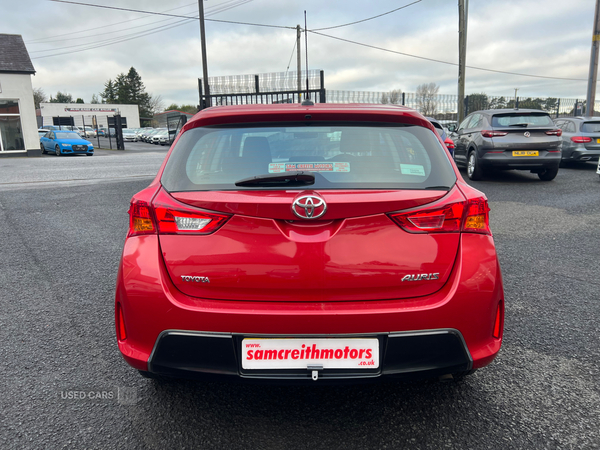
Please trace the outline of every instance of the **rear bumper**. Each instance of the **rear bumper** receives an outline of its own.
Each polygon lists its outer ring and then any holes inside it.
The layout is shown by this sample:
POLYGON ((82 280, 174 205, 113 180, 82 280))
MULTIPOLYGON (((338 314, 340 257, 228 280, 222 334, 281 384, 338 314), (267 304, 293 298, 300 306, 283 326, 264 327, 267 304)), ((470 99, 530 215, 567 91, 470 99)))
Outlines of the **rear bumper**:
POLYGON ((508 169, 527 170, 553 168, 558 167, 562 157, 560 152, 549 152, 545 150, 539 150, 539 156, 533 157, 513 156, 512 151, 505 151, 501 153, 484 153, 481 157, 480 162, 482 167, 492 169, 508 169))
POLYGON ((583 147, 572 151, 570 155, 563 160, 567 161, 595 161, 599 160, 600 154, 600 150, 588 150, 583 147))
POLYGON ((322 337, 375 336, 380 340, 381 368, 338 372, 325 369, 318 379, 375 379, 388 376, 434 376, 480 368, 490 363, 501 349, 502 335, 495 339, 492 334, 499 306, 504 299, 501 275, 492 238, 484 235, 463 234, 450 279, 440 290, 431 295, 406 299, 341 302, 271 302, 211 300, 191 297, 180 292, 172 283, 161 260, 157 236, 137 236, 126 241, 117 281, 116 302, 121 306, 127 338, 118 342, 119 349, 127 362, 136 369, 177 376, 217 375, 240 378, 301 380, 311 376, 308 371, 265 373, 242 371, 238 356, 241 339, 248 336, 261 337, 281 336, 322 337))
MULTIPOLYGON (((471 370, 472 362, 469 352, 462 336, 457 330, 427 330, 429 331, 389 333, 376 335, 344 336, 345 337, 374 337, 380 340, 380 356, 381 366, 376 369, 338 369, 318 370, 318 381, 357 379, 367 380, 383 377, 433 377, 451 373, 459 373, 471 370)), ((156 374, 181 377, 202 377, 206 375, 221 375, 232 378, 277 380, 312 381, 312 368, 289 370, 243 370, 240 358, 240 350, 243 338, 252 336, 236 334, 217 334, 170 330, 162 333, 159 337, 148 362, 148 370, 156 374)))

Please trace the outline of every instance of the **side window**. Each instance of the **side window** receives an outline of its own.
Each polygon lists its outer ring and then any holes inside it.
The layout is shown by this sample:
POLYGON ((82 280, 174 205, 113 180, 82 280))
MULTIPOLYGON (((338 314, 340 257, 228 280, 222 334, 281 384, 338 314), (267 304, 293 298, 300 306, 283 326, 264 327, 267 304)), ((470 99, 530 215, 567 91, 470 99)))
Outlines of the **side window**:
POLYGON ((563 127, 565 123, 565 121, 563 120, 558 120, 554 122, 557 128, 562 129, 563 129, 563 127))
POLYGON ((466 128, 468 124, 473 117, 472 115, 468 116, 467 116, 459 126, 458 130, 462 130, 466 128))
POLYGON ((55 139, 55 137, 54 132, 49 132, 48 134, 48 138, 51 139, 55 139))
POLYGON ((481 114, 474 114, 471 120, 468 124, 467 128, 471 129, 473 128, 477 128, 477 127, 481 121, 482 117, 481 114))
POLYGON ((565 124, 564 131, 565 131, 569 133, 576 133, 576 128, 574 123, 572 122, 566 122, 565 124))

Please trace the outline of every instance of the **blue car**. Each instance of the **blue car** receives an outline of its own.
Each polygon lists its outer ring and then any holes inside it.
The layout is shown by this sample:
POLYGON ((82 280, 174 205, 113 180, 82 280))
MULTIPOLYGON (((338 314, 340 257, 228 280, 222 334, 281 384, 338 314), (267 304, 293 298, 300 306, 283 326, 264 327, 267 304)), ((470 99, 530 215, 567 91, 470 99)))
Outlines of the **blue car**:
POLYGON ((67 154, 84 154, 91 157, 94 153, 94 148, 91 142, 81 138, 78 133, 72 131, 58 130, 50 130, 47 134, 40 138, 40 141, 42 154, 49 153, 53 153, 59 156, 67 154))

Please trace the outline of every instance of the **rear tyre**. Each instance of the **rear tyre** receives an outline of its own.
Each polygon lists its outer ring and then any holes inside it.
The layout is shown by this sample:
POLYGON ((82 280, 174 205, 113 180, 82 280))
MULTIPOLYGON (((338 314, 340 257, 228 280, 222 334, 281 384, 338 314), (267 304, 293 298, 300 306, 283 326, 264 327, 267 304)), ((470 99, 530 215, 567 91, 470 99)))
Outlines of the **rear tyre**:
POLYGON ((56 145, 55 148, 55 152, 56 156, 61 156, 61 151, 59 145, 56 145))
POLYGON ((541 172, 538 173, 538 177, 543 181, 550 181, 554 179, 557 175, 559 170, 559 167, 552 167, 554 168, 549 168, 545 169, 541 172))
POLYGON ((41 151, 42 155, 46 154, 46 150, 43 144, 40 144, 41 151))
POLYGON ((475 150, 471 150, 468 157, 467 168, 467 174, 469 179, 475 181, 481 180, 483 177, 483 171, 480 166, 480 164, 478 160, 477 155, 475 150))

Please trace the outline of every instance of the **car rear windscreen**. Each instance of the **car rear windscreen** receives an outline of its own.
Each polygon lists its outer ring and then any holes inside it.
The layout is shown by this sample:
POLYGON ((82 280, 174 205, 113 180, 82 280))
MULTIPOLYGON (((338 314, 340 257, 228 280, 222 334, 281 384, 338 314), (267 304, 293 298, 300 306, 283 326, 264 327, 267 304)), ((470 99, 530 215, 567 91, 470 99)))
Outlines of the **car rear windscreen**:
POLYGON ((494 115, 492 118, 492 127, 528 126, 535 127, 548 127, 555 128, 555 125, 549 115, 544 113, 511 113, 505 114, 494 115))
POLYGON ((227 190, 256 189, 258 187, 239 187, 234 183, 249 177, 287 172, 309 172, 315 176, 314 189, 450 189, 456 181, 456 176, 444 148, 431 130, 420 126, 386 126, 334 124, 329 125, 321 123, 313 126, 302 125, 202 127, 188 130, 180 137, 171 154, 161 179, 163 185, 168 191, 227 190))
POLYGON ((589 122, 586 122, 582 123, 581 128, 581 132, 590 133, 600 133, 600 121, 593 121, 589 122))

